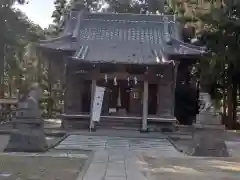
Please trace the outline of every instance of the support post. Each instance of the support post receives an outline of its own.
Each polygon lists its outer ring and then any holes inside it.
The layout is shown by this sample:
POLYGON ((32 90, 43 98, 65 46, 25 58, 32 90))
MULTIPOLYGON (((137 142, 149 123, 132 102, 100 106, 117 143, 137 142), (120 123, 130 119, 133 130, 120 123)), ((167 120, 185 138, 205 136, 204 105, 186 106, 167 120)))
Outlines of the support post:
POLYGON ((148 129, 147 125, 148 109, 148 81, 145 80, 144 82, 144 86, 143 99, 143 108, 142 123, 142 132, 146 132, 148 129))
POLYGON ((175 96, 176 86, 177 80, 178 68, 180 63, 175 61, 174 63, 175 63, 173 66, 173 76, 172 74, 173 78, 172 76, 173 81, 172 88, 172 99, 173 103, 171 113, 174 117, 175 113, 175 96))
MULTIPOLYGON (((91 91, 91 105, 90 109, 91 115, 92 117, 93 109, 94 98, 96 86, 96 80, 94 80, 96 79, 92 80, 91 91)), ((91 131, 96 129, 95 126, 94 122, 91 120, 91 116, 90 119, 90 128, 89 126, 90 133, 91 131)))

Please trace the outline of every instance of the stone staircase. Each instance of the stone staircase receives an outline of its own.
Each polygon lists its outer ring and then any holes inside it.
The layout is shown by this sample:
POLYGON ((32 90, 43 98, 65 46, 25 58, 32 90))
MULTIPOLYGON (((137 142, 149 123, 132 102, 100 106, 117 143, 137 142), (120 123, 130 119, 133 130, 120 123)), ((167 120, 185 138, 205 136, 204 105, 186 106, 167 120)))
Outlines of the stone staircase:
MULTIPOLYGON (((96 128, 99 129, 112 129, 131 130, 140 130, 141 126, 141 121, 142 121, 140 117, 139 118, 129 117, 123 118, 125 117, 118 117, 112 116, 114 117, 108 116, 102 116, 99 122, 96 122, 96 128)), ((80 117, 82 118, 78 118, 74 117, 76 118, 67 118, 67 120, 63 120, 63 124, 62 124, 65 129, 88 129, 89 127, 89 117, 84 117, 86 118, 80 117)))
POLYGON ((62 127, 65 129, 89 129, 89 118, 66 118, 68 119, 64 119, 62 122, 62 127))
POLYGON ((141 119, 139 118, 134 118, 128 117, 124 118, 112 117, 102 117, 100 121, 96 125, 97 129, 113 129, 130 130, 140 130, 141 128, 141 119))

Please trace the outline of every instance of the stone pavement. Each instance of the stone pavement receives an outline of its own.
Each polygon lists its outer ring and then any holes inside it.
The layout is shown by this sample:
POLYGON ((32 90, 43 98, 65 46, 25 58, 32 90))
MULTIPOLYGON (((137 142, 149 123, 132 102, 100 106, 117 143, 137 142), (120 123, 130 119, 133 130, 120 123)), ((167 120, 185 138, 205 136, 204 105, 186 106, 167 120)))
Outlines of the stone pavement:
POLYGON ((116 150, 136 152, 156 152, 163 156, 183 156, 183 154, 176 150, 174 147, 167 139, 163 138, 159 139, 149 138, 134 138, 120 137, 98 136, 94 136, 74 135, 70 135, 56 147, 54 148, 59 149, 74 149, 79 150, 77 149, 92 150, 97 151, 101 150, 105 150, 109 151, 116 150))
POLYGON ((165 157, 185 157, 182 153, 178 152, 167 139, 158 139, 136 138, 113 137, 103 136, 92 136, 74 135, 70 135, 55 148, 59 150, 79 149, 92 150, 96 151, 92 161, 84 177, 80 176, 78 180, 148 180, 143 174, 141 170, 142 166, 138 157, 143 152, 152 154, 156 154, 165 157))

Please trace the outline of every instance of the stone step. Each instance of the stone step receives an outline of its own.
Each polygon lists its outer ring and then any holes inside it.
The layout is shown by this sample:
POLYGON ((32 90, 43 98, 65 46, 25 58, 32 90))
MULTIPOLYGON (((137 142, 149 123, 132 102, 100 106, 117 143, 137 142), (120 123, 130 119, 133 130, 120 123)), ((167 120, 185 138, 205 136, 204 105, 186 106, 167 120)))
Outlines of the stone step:
POLYGON ((103 129, 116 130, 130 130, 139 131, 140 129, 140 127, 132 127, 122 126, 118 126, 112 125, 114 126, 97 126, 97 129, 101 129, 105 130, 103 129))
MULTIPOLYGON (((96 123, 97 128, 111 129, 115 129, 119 128, 124 129, 139 129, 141 126, 141 120, 131 119, 122 119, 112 118, 114 119, 106 118, 106 119, 102 117, 100 121, 96 123)), ((73 120, 68 120, 63 121, 63 124, 64 128, 82 129, 88 129, 89 127, 89 119, 75 119, 73 120)))
POLYGON ((137 129, 139 130, 141 126, 141 120, 135 119, 124 119, 112 118, 114 119, 106 118, 102 118, 97 124, 97 128, 112 129, 137 129))

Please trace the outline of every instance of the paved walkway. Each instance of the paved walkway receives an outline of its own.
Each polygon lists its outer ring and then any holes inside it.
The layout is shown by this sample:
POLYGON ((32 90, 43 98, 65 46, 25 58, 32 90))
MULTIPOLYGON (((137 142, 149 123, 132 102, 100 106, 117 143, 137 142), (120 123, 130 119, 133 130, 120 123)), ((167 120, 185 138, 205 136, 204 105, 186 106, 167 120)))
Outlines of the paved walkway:
POLYGON ((177 151, 174 147, 168 140, 164 138, 160 139, 140 138, 130 138, 120 137, 98 136, 94 136, 74 135, 70 135, 56 147, 54 148, 59 149, 77 149, 75 150, 81 149, 99 151, 105 150, 108 151, 116 151, 121 150, 119 151, 142 152, 154 152, 161 153, 158 155, 165 156, 177 156, 175 157, 183 156, 183 154, 177 151))
MULTIPOLYGON (((83 179, 84 180, 148 180, 143 174, 141 170, 142 166, 142 162, 138 159, 138 155, 142 153, 155 153, 162 156, 169 157, 183 157, 184 155, 177 151, 167 139, 158 139, 136 138, 113 137, 103 136, 92 136, 74 135, 70 135, 55 148, 60 150, 79 149, 93 150, 96 151, 92 161, 83 179)), ((76 180, 82 180, 82 177, 78 177, 80 178, 76 180)))

